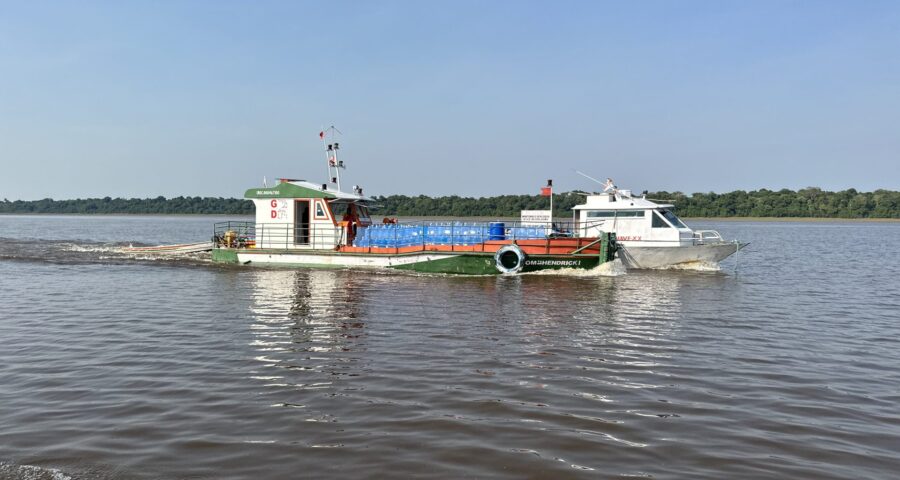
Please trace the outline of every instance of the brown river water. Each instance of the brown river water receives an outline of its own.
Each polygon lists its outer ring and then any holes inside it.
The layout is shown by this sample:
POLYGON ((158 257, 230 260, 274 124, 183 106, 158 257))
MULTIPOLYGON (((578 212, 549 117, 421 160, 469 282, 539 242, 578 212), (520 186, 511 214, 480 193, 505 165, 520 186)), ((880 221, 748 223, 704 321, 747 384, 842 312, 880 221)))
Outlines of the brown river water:
POLYGON ((693 221, 691 227, 719 229, 724 236, 752 242, 749 248, 714 271, 631 271, 623 275, 428 276, 383 272, 221 266, 200 255, 176 259, 127 256, 114 251, 118 246, 199 241, 209 238, 216 217, 4 216, 0 218, 0 479, 272 479, 295 478, 729 478, 892 479, 900 472, 900 223, 693 221))

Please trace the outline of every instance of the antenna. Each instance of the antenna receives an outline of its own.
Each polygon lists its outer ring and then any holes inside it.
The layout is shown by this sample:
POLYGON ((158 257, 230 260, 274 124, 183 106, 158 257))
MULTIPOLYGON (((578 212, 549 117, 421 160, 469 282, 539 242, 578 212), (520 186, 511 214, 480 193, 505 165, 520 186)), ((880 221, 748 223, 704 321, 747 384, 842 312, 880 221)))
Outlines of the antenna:
POLYGON ((607 182, 602 182, 584 173, 577 170, 575 170, 576 173, 593 181, 603 186, 605 186, 607 182))
MULTIPOLYGON (((320 131, 319 136, 323 143, 323 148, 325 151, 326 163, 328 166, 327 174, 327 178, 331 177, 331 170, 329 162, 329 157, 326 144, 326 131, 323 125, 320 131)), ((326 184, 323 184, 323 190, 325 190, 326 184)))

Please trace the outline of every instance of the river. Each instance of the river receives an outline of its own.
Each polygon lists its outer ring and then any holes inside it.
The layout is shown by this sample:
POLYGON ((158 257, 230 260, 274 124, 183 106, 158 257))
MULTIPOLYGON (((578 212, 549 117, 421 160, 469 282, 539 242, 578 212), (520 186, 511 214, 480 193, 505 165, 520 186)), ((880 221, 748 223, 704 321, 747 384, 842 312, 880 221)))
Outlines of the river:
POLYGON ((215 216, 0 216, 0 479, 65 479, 502 478, 750 478, 890 479, 900 471, 900 223, 832 222, 693 221, 691 227, 715 229, 752 245, 714 271, 631 271, 624 275, 542 275, 463 277, 343 270, 283 269, 213 265, 205 255, 168 259, 118 254, 118 246, 201 241, 210 237, 215 216))

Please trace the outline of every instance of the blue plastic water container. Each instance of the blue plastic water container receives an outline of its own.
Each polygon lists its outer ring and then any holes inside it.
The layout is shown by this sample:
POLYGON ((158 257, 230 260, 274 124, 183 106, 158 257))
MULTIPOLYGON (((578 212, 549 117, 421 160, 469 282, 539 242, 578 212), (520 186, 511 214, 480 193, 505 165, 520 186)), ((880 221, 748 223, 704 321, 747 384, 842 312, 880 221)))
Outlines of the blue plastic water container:
POLYGON ((506 240, 505 229, 505 223, 501 222, 491 222, 489 225, 489 240, 506 240))

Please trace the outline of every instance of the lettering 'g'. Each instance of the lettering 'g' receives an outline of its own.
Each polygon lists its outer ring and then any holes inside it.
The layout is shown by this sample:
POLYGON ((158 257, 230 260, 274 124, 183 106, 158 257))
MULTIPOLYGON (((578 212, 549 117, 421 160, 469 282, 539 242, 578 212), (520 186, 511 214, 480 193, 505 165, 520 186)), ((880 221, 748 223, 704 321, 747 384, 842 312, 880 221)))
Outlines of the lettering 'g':
POLYGON ((278 200, 274 199, 272 200, 271 200, 270 204, 272 208, 277 208, 278 206, 278 200))

